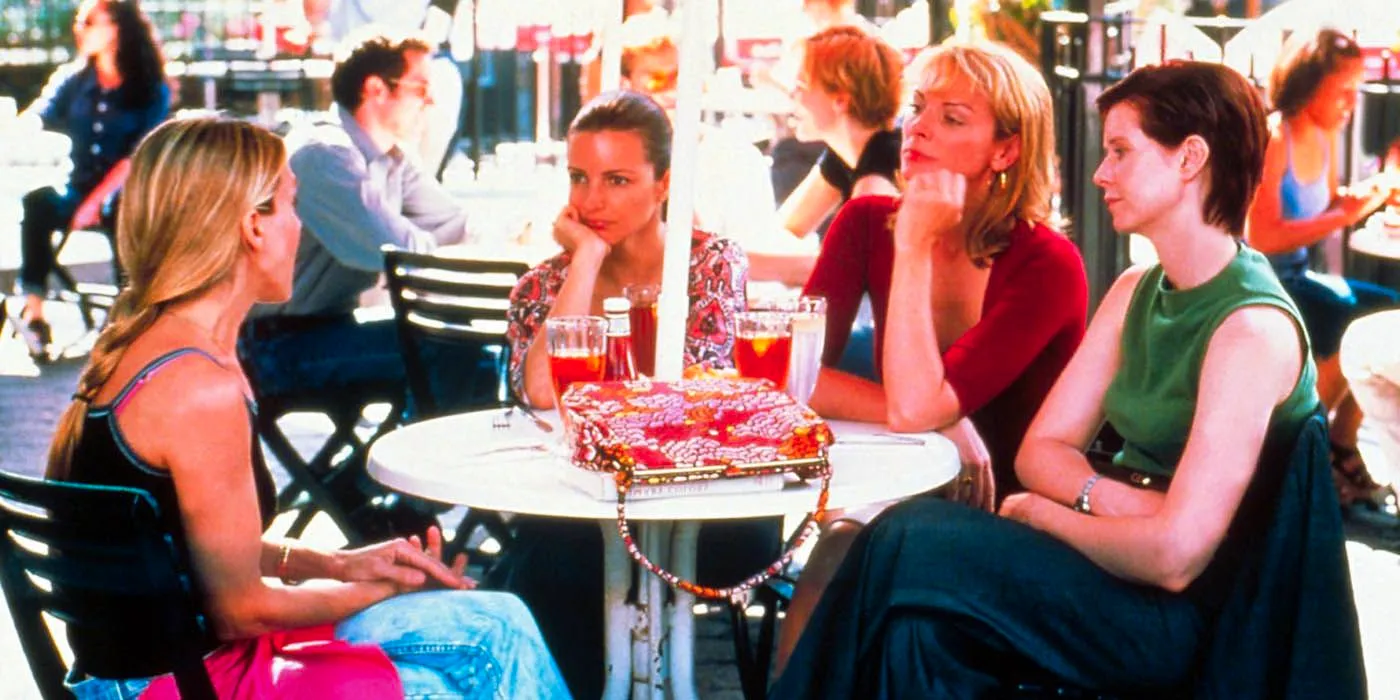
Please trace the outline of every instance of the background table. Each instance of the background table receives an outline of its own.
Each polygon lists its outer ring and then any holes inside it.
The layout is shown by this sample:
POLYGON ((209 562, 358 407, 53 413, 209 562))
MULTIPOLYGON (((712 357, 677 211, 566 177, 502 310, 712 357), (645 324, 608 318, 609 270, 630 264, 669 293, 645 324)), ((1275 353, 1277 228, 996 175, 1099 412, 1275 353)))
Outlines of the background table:
POLYGON ((1369 219, 1367 225, 1352 232, 1348 240, 1348 245, 1352 250, 1374 256, 1396 260, 1400 260, 1400 236, 1389 235, 1379 223, 1379 213, 1369 219))
MULTIPOLYGON (((605 610, 608 663, 605 698, 664 697, 668 684, 672 698, 695 698, 693 671, 693 596, 676 591, 670 611, 666 612, 664 583, 647 574, 638 604, 626 601, 631 561, 616 531, 616 502, 594 498, 564 480, 565 470, 573 469, 549 451, 560 435, 558 418, 551 412, 540 413, 555 429, 546 434, 517 412, 506 429, 492 428, 492 420, 499 409, 443 417, 402 428, 378 440, 369 452, 369 474, 386 485, 409 494, 475 508, 543 516, 598 520, 605 533, 605 610)), ((837 441, 830 454, 833 471, 829 508, 851 507, 901 498, 935 489, 951 480, 961 468, 953 443, 935 433, 892 435, 883 426, 833 421, 837 441)), ((629 502, 629 517, 648 523, 640 538, 643 549, 654 561, 689 579, 695 574, 695 545, 700 523, 705 520, 805 514, 814 507, 820 484, 793 482, 778 491, 659 498, 629 502)))

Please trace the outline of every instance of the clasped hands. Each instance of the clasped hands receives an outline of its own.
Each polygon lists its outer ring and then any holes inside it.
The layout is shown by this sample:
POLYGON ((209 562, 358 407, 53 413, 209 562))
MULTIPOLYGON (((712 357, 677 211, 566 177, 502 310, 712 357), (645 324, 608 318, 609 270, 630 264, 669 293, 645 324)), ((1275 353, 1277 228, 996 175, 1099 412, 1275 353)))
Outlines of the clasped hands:
POLYGON ((426 543, 417 536, 392 540, 340 553, 337 578, 345 582, 374 582, 391 584, 399 594, 434 588, 471 589, 476 587, 476 582, 463 574, 468 560, 464 554, 457 555, 449 566, 442 561, 442 532, 434 525, 425 534, 426 543))

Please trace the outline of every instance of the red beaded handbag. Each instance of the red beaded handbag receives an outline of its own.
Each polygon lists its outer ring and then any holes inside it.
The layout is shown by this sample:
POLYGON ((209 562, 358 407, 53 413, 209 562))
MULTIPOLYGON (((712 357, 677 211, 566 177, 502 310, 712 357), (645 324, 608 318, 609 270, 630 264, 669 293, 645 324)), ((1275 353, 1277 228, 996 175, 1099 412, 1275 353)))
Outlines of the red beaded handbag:
POLYGON ((574 384, 562 397, 573 446, 572 463, 582 469, 614 473, 617 490, 619 532, 632 558, 671 585, 703 598, 734 599, 781 571, 796 550, 817 528, 816 524, 826 510, 831 471, 827 453, 835 438, 822 418, 777 389, 770 381, 739 378, 703 378, 666 382, 646 380, 574 384), (686 581, 651 562, 637 547, 628 524, 626 503, 633 486, 682 483, 788 473, 806 480, 820 477, 822 483, 816 506, 778 560, 764 570, 729 588, 713 588, 686 581))

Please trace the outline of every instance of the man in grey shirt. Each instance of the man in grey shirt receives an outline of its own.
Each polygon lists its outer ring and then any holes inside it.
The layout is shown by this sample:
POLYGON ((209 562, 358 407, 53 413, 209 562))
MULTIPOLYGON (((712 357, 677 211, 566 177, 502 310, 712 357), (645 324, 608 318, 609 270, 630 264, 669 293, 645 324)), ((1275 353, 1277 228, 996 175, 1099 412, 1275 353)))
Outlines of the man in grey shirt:
MULTIPOLYGON (((291 299, 280 306, 259 308, 243 330, 240 352, 262 396, 302 395, 369 384, 380 386, 403 382, 404 371, 392 317, 358 323, 353 315, 362 293, 377 285, 384 265, 380 247, 387 244, 415 251, 430 251, 439 245, 462 241, 468 232, 465 210, 400 147, 418 134, 426 107, 430 105, 428 61, 432 48, 420 39, 365 36, 339 60, 331 78, 335 118, 289 134, 290 166, 298 181, 296 211, 303 224, 291 299)), ((466 381, 481 352, 472 347, 473 357, 426 357, 436 371, 431 381, 466 381)), ((466 352, 460 348, 437 348, 438 354, 466 352)))

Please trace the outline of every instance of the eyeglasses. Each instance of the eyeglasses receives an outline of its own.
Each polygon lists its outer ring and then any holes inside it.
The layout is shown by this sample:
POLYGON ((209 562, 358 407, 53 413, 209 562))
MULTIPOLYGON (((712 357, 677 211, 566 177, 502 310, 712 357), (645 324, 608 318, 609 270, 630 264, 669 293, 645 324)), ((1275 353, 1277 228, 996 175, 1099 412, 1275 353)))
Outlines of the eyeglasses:
POLYGON ((421 99, 427 99, 429 95, 429 82, 424 80, 389 79, 385 81, 393 88, 408 87, 410 94, 421 99))
POLYGON ((642 87, 648 92, 654 93, 674 89, 678 80, 678 69, 674 69, 652 71, 644 74, 641 78, 642 87))

